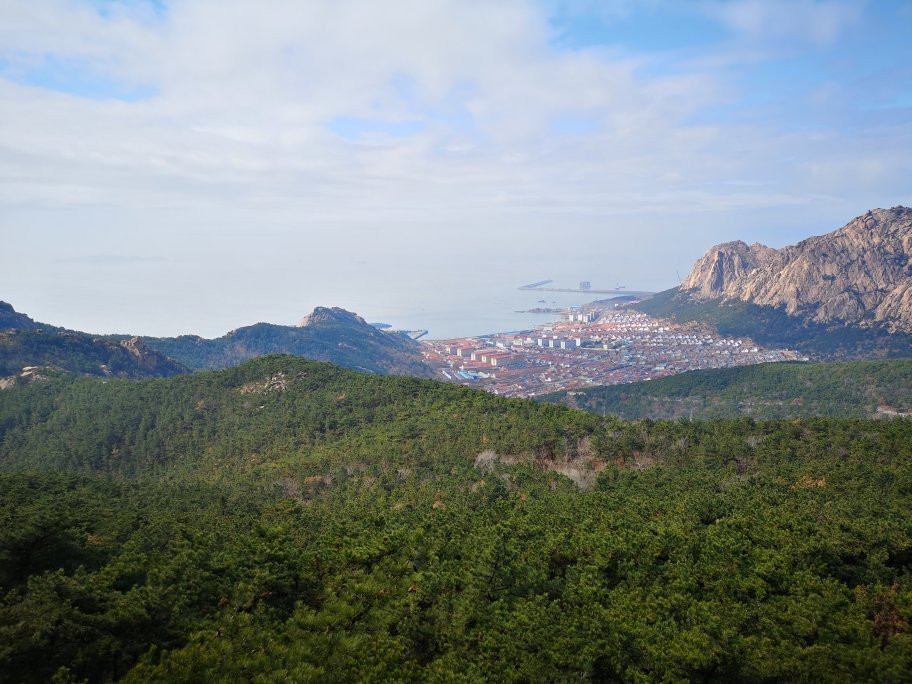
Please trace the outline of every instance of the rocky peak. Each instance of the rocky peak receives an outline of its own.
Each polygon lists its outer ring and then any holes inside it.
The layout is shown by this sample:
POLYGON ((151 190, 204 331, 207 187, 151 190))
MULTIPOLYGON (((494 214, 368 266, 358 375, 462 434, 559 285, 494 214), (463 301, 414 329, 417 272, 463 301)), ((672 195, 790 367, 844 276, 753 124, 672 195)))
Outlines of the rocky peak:
POLYGON ((134 359, 137 367, 156 375, 168 376, 186 371, 182 366, 166 356, 148 347, 142 339, 136 336, 120 342, 119 346, 128 352, 134 359))
POLYGON ((738 240, 714 246, 696 263, 691 272, 682 284, 682 289, 692 291, 695 296, 702 298, 720 297, 731 284, 740 280, 756 269, 769 263, 777 255, 777 250, 758 243, 748 246, 745 242, 738 240))
POLYGON ((365 320, 356 314, 339 307, 316 307, 313 312, 303 317, 297 324, 298 327, 306 327, 332 323, 343 323, 369 327, 365 320))
POLYGON ((912 331, 912 208, 894 207, 890 209, 873 209, 854 219, 843 227, 825 235, 811 237, 795 245, 776 250, 760 245, 747 246, 742 242, 727 243, 713 248, 697 262, 681 287, 694 299, 735 298, 761 305, 784 308, 787 313, 804 317, 815 322, 883 323, 895 329, 912 331))
POLYGON ((0 301, 0 329, 33 329, 42 327, 26 315, 15 311, 12 305, 4 301, 0 301))
POLYGON ((145 356, 150 353, 140 337, 133 337, 120 343, 122 347, 126 349, 136 359, 140 360, 145 356))

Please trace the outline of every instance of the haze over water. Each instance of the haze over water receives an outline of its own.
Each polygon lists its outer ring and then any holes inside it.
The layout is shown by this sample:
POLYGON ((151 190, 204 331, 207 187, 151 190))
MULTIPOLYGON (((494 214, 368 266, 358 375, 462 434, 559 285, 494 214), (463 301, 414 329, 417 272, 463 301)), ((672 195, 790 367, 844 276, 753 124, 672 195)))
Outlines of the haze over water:
POLYGON ((98 333, 216 336, 256 321, 292 324, 316 305, 345 307, 371 320, 459 335, 530 324, 512 312, 532 305, 514 288, 540 279, 657 291, 673 286, 709 246, 734 239, 780 246, 832 230, 869 208, 908 204, 912 138, 910 84, 912 4, 839 0, 748 0, 685 2, 362 2, 79 1, 14 0, 3 3, 0 31, 0 199, 0 298, 41 321, 98 333))
POLYGON ((558 319, 561 315, 554 313, 519 313, 534 308, 564 308, 577 306, 601 298, 607 298, 612 295, 524 291, 515 289, 501 292, 468 293, 439 307, 390 307, 390 316, 378 322, 385 322, 404 329, 427 329, 429 339, 441 339, 473 336, 496 332, 505 332, 531 329, 558 319))

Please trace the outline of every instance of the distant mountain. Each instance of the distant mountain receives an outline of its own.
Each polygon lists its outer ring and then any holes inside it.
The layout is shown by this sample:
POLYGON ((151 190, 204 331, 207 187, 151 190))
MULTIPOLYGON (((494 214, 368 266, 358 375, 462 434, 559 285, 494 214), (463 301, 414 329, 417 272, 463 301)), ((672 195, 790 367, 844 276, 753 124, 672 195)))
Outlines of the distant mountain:
POLYGON ((260 323, 240 328, 218 338, 210 339, 189 335, 170 338, 143 338, 148 346, 180 362, 192 369, 221 369, 264 354, 284 353, 332 363, 345 367, 373 373, 410 375, 421 377, 433 377, 433 372, 425 363, 419 351, 420 345, 406 335, 378 330, 353 313, 340 308, 317 307, 296 326, 288 326, 260 323))
POLYGON ((297 326, 285 326, 262 323, 240 328, 216 339, 207 339, 192 335, 169 338, 138 337, 127 335, 95 336, 35 322, 5 302, 0 302, 0 378, 5 386, 35 377, 35 371, 29 371, 23 378, 22 369, 32 367, 90 375, 132 378, 168 376, 193 370, 224 368, 258 356, 274 353, 287 353, 367 372, 432 377, 434 372, 423 362, 418 343, 403 334, 380 331, 355 314, 339 308, 318 307, 297 326))
POLYGON ((800 316, 817 323, 839 322, 860 324, 882 323, 896 329, 912 332, 912 208, 895 207, 887 210, 875 208, 830 234, 809 238, 795 245, 777 250, 758 244, 749 247, 742 242, 732 242, 714 247, 697 262, 681 288, 697 299, 736 298, 763 306, 783 308, 787 314, 800 316))
POLYGON ((149 348, 137 337, 112 340, 36 322, 25 314, 18 312, 8 303, 0 301, 0 389, 60 371, 96 376, 132 378, 166 377, 188 371, 184 366, 149 348))
POLYGON ((781 249, 736 241, 715 246, 699 259, 680 287, 659 294, 636 307, 653 315, 709 323, 725 334, 748 335, 763 344, 789 345, 821 358, 847 358, 912 356, 912 208, 898 207, 870 211, 837 230, 781 249))
POLYGON ((0 301, 0 330, 15 329, 36 329, 41 328, 46 329, 59 330, 59 329, 36 322, 26 315, 15 311, 12 305, 4 301, 0 301))
POLYGON ((602 415, 615 415, 629 419, 704 419, 750 417, 760 419, 828 417, 855 418, 890 417, 912 414, 912 358, 830 363, 780 363, 696 371, 632 384, 596 387, 541 396, 540 401, 562 404, 602 415))
POLYGON ((87 375, 131 378, 166 377, 185 372, 187 368, 160 353, 146 347, 140 338, 131 338, 119 341, 96 338, 84 333, 69 331, 49 331, 42 329, 14 329, 0 330, 0 387, 5 387, 18 381, 36 377, 35 367, 53 371, 63 371, 87 375))

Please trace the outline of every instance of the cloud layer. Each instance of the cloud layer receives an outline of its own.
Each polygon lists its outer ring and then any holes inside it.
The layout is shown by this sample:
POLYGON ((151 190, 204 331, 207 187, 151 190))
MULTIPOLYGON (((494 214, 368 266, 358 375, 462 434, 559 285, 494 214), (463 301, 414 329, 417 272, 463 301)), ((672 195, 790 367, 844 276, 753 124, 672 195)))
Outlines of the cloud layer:
MULTIPOLYGON (((226 278, 254 254, 284 268, 295 267, 288 254, 322 254, 329 260, 436 263, 443 253, 493 266, 507 249, 537 268, 563 251, 552 239, 557 230, 591 256, 573 263, 591 269, 620 250, 638 264, 610 263, 610 270, 644 287, 670 285, 667 277, 716 240, 742 237, 775 242, 834 227, 872 206, 907 201, 912 141, 910 50, 888 40, 912 20, 899 4, 889 12, 852 2, 742 2, 694 4, 691 14, 708 29, 704 40, 658 50, 615 37, 619 21, 648 31, 674 3, 380 2, 184 1, 149 3, 4 0, 0 9, 0 228, 8 244, 35 254, 42 245, 49 254, 0 282, 11 297, 44 307, 64 276, 57 271, 61 258, 110 253, 168 258, 181 283, 226 278), (592 32, 582 41, 579 25, 592 32)), ((338 293, 354 306, 372 306, 359 282, 349 291, 315 286, 327 278, 326 264, 280 305, 305 307, 308 298, 338 293)), ((138 271, 142 288, 156 272, 138 271)), ((261 295, 276 298, 265 283, 261 295)))

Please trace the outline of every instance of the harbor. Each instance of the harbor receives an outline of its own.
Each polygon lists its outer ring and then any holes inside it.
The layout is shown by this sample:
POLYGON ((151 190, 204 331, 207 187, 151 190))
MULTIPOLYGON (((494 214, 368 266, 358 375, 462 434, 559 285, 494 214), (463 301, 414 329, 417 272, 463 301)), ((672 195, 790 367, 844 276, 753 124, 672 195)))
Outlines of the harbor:
POLYGON ((580 287, 576 288, 560 287, 544 287, 554 282, 553 280, 543 280, 537 282, 521 286, 517 289, 525 291, 543 292, 564 293, 602 294, 617 295, 629 295, 639 298, 643 298, 651 296, 656 293, 647 291, 629 290, 622 286, 611 289, 602 289, 592 288, 588 281, 581 281, 580 287))

